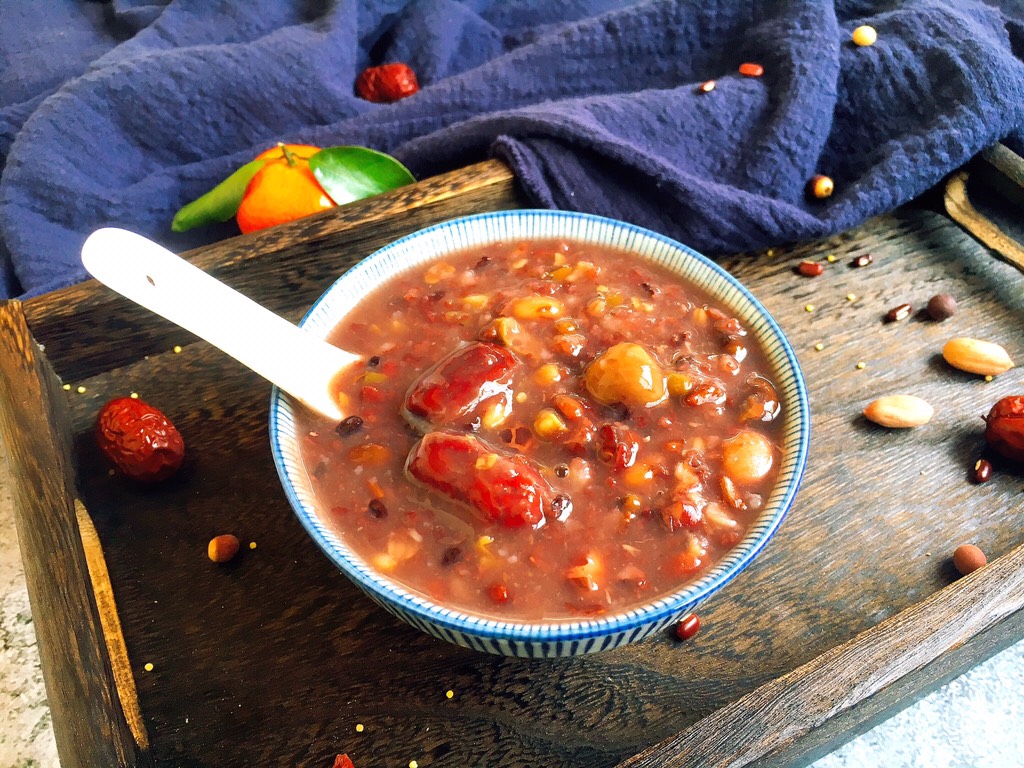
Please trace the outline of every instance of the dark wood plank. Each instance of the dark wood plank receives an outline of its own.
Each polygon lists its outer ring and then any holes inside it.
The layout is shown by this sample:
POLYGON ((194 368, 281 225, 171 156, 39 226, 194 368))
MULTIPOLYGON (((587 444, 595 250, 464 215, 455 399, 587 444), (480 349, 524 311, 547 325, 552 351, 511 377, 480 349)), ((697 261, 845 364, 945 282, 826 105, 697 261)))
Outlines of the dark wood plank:
POLYGON ((125 715, 92 592, 91 580, 76 519, 74 476, 69 451, 68 410, 56 379, 29 333, 19 302, 0 303, 0 427, 19 538, 58 753, 64 768, 107 766, 135 766, 149 764, 140 742, 146 737, 143 730, 133 734, 125 715))
MULTIPOLYGON (((1024 280, 942 216, 913 207, 830 240, 788 251, 734 257, 723 261, 775 314, 797 349, 811 390, 814 438, 807 479, 789 519, 756 563, 699 611, 706 628, 684 646, 664 637, 591 658, 549 663, 492 658, 436 642, 396 621, 369 602, 319 554, 292 515, 277 484, 265 436, 269 386, 201 342, 93 376, 84 395, 70 393, 81 490, 103 545, 157 765, 329 765, 332 753, 347 751, 361 764, 482 765, 610 766, 710 718, 727 706, 868 630, 859 647, 888 637, 883 621, 939 593, 956 595, 973 581, 953 584, 947 556, 957 544, 973 539, 993 556, 1010 552, 1023 538, 1009 511, 1019 498, 1020 476, 1003 471, 985 487, 967 483, 967 472, 981 446, 979 416, 993 400, 1020 387, 1016 371, 989 383, 949 370, 936 354, 952 334, 1001 340, 1016 359, 1024 355, 1024 280), (96 411, 107 398, 134 390, 169 413, 188 440, 189 455, 182 475, 160 488, 145 489, 109 476, 89 437, 96 411), (858 416, 866 401, 895 390, 922 394, 939 413, 930 426, 903 434, 877 429, 858 416), (906 300, 918 306, 940 289, 957 295, 962 309, 950 322, 881 324, 888 307, 906 300), (226 568, 215 567, 204 557, 207 539, 228 530, 259 545, 226 568), (837 256, 820 279, 799 278, 792 271, 801 258, 822 258, 837 256), (875 254, 872 267, 852 270, 846 262, 865 251, 875 254)), ((911 667, 869 654, 876 685, 854 686, 832 729, 802 730, 788 743, 762 749, 762 757, 797 757, 854 732, 865 722, 845 713, 905 703, 928 679, 903 675, 911 667)), ((804 688, 792 701, 813 711, 821 690, 804 688)), ((1017 620, 993 629, 1010 636, 1020 628, 1017 620)), ((975 645, 975 660, 996 646, 975 645)), ((316 298, 311 285, 294 302, 316 298)), ((951 606, 946 625, 963 618, 951 606)), ((975 621, 961 640, 984 628, 975 621)))
MULTIPOLYGON (((319 296, 344 271, 390 241, 438 221, 487 210, 500 210, 516 206, 521 201, 508 167, 496 161, 489 161, 315 215, 294 223, 227 240, 182 256, 279 314, 296 321, 310 305, 309 297, 319 296)), ((26 301, 25 313, 34 336, 45 341, 47 355, 64 381, 76 381, 188 342, 195 338, 94 281, 90 281, 26 301)))
MULTIPOLYGON (((994 628, 1011 616, 1013 629, 1019 631, 1024 603, 1024 547, 1019 547, 991 564, 861 635, 730 704, 684 732, 620 764, 619 768, 707 766, 791 765, 794 753, 806 750, 814 729, 838 716, 851 713, 865 700, 882 692, 881 700, 902 701, 897 682, 941 658, 943 654, 960 648, 974 636, 994 628)), ((860 711, 855 716, 867 718, 869 711, 860 711)))

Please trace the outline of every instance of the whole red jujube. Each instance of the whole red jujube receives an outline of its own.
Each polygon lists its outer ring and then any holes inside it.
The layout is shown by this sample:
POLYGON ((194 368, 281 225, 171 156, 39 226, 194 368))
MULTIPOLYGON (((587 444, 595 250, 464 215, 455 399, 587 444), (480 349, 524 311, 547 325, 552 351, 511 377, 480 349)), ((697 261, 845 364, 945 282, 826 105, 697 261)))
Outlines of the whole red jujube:
POLYGON ((1024 395, 1003 397, 992 408, 986 419, 985 441, 996 452, 1013 461, 1024 462, 1024 395))
POLYGON ((358 77, 355 84, 355 89, 358 96, 368 101, 379 103, 390 103, 411 96, 419 90, 419 85, 414 71, 407 65, 403 63, 392 63, 367 68, 358 77))
POLYGON ((123 397, 109 401, 100 411, 97 420, 95 434, 100 449, 123 475, 145 482, 156 482, 168 478, 178 470, 183 462, 185 449, 184 442, 179 432, 164 414, 152 406, 138 399, 123 397))

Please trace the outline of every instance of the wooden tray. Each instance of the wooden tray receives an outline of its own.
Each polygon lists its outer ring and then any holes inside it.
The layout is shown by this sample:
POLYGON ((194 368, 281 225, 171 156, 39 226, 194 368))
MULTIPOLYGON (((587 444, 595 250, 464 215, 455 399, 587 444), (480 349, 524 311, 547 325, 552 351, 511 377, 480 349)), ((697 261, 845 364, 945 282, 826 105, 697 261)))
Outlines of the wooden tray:
MULTIPOLYGON (((1024 556, 1019 475, 1001 471, 983 487, 968 483, 969 470, 981 450, 982 415, 999 396, 1022 390, 1019 368, 988 382, 950 370, 937 354, 947 337, 965 335, 999 340, 1024 361, 1024 279, 927 204, 918 204, 822 243, 721 260, 776 316, 798 351, 810 389, 814 427, 807 477, 786 524, 754 564, 700 610, 704 629, 688 643, 662 636, 616 651, 573 660, 535 661, 491 657, 439 642, 404 625, 366 599, 317 550, 290 511, 273 468, 266 432, 269 386, 222 354, 91 282, 0 309, 0 421, 56 738, 63 766, 330 766, 334 755, 346 751, 358 766, 423 766, 758 766, 807 762, 1024 635, 1024 556), (164 409, 179 426, 190 448, 185 468, 175 479, 155 489, 140 488, 109 474, 91 439, 92 424, 103 401, 132 391, 164 409), (869 399, 901 390, 921 394, 937 407, 932 424, 897 433, 874 427, 858 414, 869 399), (944 324, 912 319, 884 326, 883 312, 904 300, 919 306, 939 290, 954 293, 962 309, 944 324), (993 559, 988 567, 956 581, 948 553, 967 540, 980 544, 993 559), (212 565, 204 554, 209 537, 229 530, 243 538, 243 553, 228 567, 212 565), (792 269, 802 258, 822 259, 837 258, 818 279, 799 278, 792 269), (873 253, 871 267, 851 269, 852 256, 873 253)), ((344 270, 390 240, 442 219, 521 203, 506 167, 490 161, 305 221, 193 252, 191 260, 293 320, 344 270)))

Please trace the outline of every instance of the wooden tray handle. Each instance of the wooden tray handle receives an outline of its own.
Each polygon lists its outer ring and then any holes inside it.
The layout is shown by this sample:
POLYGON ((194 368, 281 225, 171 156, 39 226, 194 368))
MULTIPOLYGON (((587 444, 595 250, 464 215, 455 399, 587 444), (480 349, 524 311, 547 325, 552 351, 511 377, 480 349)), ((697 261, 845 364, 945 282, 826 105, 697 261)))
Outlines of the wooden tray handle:
POLYGON ((978 159, 974 171, 960 170, 953 174, 947 182, 944 195, 944 205, 949 216, 967 231, 1009 263, 1024 273, 1024 246, 979 211, 970 201, 968 191, 968 180, 972 173, 983 177, 988 185, 1006 199, 1024 207, 1024 159, 1004 145, 997 144, 984 151, 978 159))

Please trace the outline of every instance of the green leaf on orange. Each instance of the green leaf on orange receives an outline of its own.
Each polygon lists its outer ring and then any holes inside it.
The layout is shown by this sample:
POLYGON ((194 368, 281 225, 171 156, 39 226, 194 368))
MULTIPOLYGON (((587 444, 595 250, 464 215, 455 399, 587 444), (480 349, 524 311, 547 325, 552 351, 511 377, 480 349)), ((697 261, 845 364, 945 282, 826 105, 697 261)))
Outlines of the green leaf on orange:
POLYGON ((398 161, 389 155, 366 148, 353 146, 340 146, 322 149, 309 159, 309 166, 318 182, 336 204, 341 205, 388 191, 415 182, 413 175, 398 161))
POLYGON ((234 172, 226 179, 204 195, 182 207, 175 215, 171 227, 174 232, 183 232, 202 226, 226 221, 235 215, 243 198, 247 187, 254 175, 265 166, 269 159, 251 161, 234 172))

